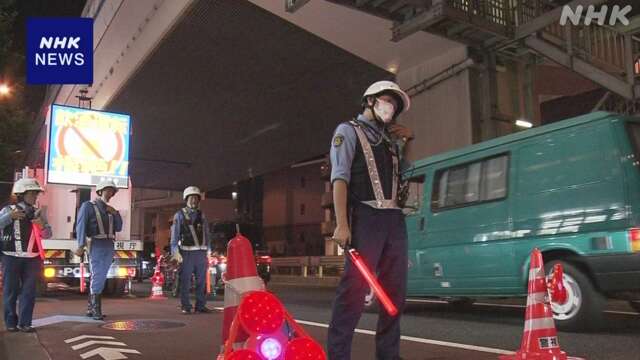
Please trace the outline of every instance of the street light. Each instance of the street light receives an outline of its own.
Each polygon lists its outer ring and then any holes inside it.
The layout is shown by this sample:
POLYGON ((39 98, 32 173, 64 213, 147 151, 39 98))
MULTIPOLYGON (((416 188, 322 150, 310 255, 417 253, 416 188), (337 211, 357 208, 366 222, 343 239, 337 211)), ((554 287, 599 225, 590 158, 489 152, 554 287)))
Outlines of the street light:
POLYGON ((0 96, 4 96, 9 95, 10 91, 11 91, 10 87, 6 84, 0 84, 0 96))

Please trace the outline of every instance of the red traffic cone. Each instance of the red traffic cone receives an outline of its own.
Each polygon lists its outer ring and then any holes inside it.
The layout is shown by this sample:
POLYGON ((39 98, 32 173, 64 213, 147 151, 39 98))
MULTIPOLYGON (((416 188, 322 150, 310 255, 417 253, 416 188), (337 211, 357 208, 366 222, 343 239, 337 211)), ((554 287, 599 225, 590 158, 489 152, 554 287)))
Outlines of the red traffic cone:
MULTIPOLYGON (((258 277, 252 247, 250 241, 239 233, 234 238, 230 240, 227 246, 227 268, 223 278, 225 282, 224 307, 224 313, 222 333, 222 344, 221 353, 224 353, 224 345, 229 337, 231 325, 234 318, 241 299, 242 295, 248 292, 258 290, 264 290, 265 286, 261 278, 258 277)), ((248 335, 241 331, 236 338, 237 342, 233 346, 239 346, 247 339, 248 335)))
MULTIPOLYGON (((548 294, 549 287, 546 280, 541 252, 536 248, 532 251, 530 264, 527 305, 526 309, 524 331, 520 349, 513 355, 507 355, 499 356, 500 360, 584 360, 576 357, 569 357, 560 348, 548 294)), ((562 289, 554 292, 554 299, 562 299, 562 289)), ((554 288, 562 288, 558 283, 558 277, 557 272, 554 276, 554 288)))
POLYGON ((160 270, 160 264, 162 260, 162 256, 159 256, 157 262, 157 264, 155 269, 154 274, 151 278, 152 286, 152 290, 151 295, 149 299, 155 300, 159 300, 168 299, 164 295, 163 291, 164 277, 160 270))

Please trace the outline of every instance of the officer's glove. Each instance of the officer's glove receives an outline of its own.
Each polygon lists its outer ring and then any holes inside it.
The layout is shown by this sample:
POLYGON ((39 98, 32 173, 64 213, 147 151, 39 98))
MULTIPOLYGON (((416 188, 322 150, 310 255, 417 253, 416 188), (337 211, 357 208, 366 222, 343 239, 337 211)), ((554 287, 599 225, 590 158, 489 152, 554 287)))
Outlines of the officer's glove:
POLYGON ((176 252, 176 253, 172 255, 172 259, 175 261, 179 264, 183 262, 183 259, 180 253, 178 252, 176 252))
POLYGON ((84 255, 85 251, 85 247, 79 247, 74 253, 76 256, 81 257, 84 255))

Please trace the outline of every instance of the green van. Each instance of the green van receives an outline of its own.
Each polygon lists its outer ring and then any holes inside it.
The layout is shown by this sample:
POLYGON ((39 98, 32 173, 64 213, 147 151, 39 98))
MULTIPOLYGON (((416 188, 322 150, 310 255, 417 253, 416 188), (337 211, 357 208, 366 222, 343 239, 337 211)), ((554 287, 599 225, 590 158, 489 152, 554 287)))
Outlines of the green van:
POLYGON ((508 297, 525 296, 530 252, 537 247, 542 251, 547 272, 556 263, 563 263, 568 297, 566 304, 552 304, 557 327, 566 330, 582 330, 598 323, 607 298, 627 299, 639 311, 640 284, 640 118, 631 118, 603 112, 598 112, 495 139, 417 161, 403 176, 409 181, 409 194, 405 209, 409 243, 409 266, 408 297, 439 297, 455 302, 470 302, 479 297, 508 297))

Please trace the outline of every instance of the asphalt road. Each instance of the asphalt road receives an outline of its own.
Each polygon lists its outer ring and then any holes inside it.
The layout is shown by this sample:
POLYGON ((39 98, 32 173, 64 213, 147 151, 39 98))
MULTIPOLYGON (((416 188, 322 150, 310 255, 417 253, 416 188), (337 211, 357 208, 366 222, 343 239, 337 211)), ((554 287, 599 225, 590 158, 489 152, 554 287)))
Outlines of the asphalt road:
MULTIPOLYGON (((79 322, 86 305, 86 297, 69 290, 58 290, 38 300, 35 317, 39 326, 36 334, 8 333, 0 330, 0 359, 12 360, 17 359, 102 359, 98 354, 90 355, 102 347, 114 347, 128 350, 122 354, 130 359, 213 359, 219 350, 222 313, 186 316, 179 314, 176 299, 153 301, 147 300, 149 284, 136 284, 137 298, 109 298, 104 301, 104 311, 109 315, 106 323, 79 322), (158 320, 169 328, 146 327, 149 320, 158 320), (97 336, 106 338, 88 339, 76 339, 82 336, 97 336), (112 344, 86 343, 89 341, 105 341, 112 344), (136 324, 146 325, 137 329, 136 324), (113 323, 112 328, 103 328, 113 323)), ((448 359, 497 359, 499 355, 515 350, 519 346, 522 333, 524 312, 518 301, 482 303, 465 310, 455 309, 444 303, 412 301, 405 311, 402 322, 403 337, 401 354, 405 360, 448 359)), ((570 355, 591 359, 640 359, 640 317, 622 303, 613 303, 602 331, 590 333, 559 333, 560 346, 570 355)), ((269 286, 281 299, 292 314, 314 338, 324 345, 333 295, 333 289, 293 286, 269 286)), ((354 340, 353 359, 372 360, 376 314, 364 313, 354 340)), ((222 307, 222 298, 218 297, 209 302, 210 307, 222 307)))

